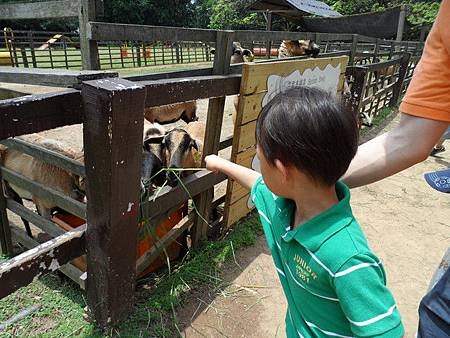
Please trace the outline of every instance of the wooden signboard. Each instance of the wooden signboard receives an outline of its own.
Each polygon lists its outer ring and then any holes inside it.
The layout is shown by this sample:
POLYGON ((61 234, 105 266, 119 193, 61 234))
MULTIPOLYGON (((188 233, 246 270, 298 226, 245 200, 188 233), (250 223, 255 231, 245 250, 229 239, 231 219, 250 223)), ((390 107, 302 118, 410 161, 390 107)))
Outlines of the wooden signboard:
MULTIPOLYGON (((345 71, 348 61, 347 55, 341 57, 323 58, 274 62, 268 63, 247 63, 243 65, 239 104, 235 122, 231 161, 236 163, 259 171, 259 162, 256 156, 256 146, 255 133, 256 121, 263 106, 282 90, 295 86, 314 86, 338 94, 342 91, 345 71)), ((250 197, 250 192, 232 180, 229 180, 225 207, 225 224, 229 227, 247 215, 254 207, 250 197)))

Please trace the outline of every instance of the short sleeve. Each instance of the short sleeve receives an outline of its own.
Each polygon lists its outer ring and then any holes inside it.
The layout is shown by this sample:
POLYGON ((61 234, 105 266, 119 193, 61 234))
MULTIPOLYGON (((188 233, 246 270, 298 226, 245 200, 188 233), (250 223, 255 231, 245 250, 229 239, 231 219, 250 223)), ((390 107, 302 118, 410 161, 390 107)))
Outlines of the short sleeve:
POLYGON ((264 212, 268 210, 268 202, 270 203, 272 199, 268 201, 267 197, 272 194, 265 184, 261 175, 256 181, 252 187, 251 192, 251 199, 257 209, 262 211, 264 212))
POLYGON ((422 56, 415 69, 413 77, 408 87, 407 91, 399 108, 401 112, 411 115, 441 121, 450 122, 450 99, 449 95, 450 89, 450 31, 448 28, 448 23, 450 19, 450 1, 443 1, 438 16, 426 41, 422 56))
POLYGON ((265 184, 261 175, 257 180, 253 186, 251 190, 251 198, 258 212, 266 237, 269 248, 272 250, 275 248, 275 240, 273 235, 272 226, 272 215, 275 208, 275 196, 268 188, 265 184))
POLYGON ((404 329, 401 322, 401 318, 393 297, 386 285, 385 274, 381 263, 375 255, 367 254, 360 254, 349 259, 334 275, 334 282, 335 288, 341 307, 351 326, 352 332, 358 337, 387 337, 392 338, 404 336, 404 329))

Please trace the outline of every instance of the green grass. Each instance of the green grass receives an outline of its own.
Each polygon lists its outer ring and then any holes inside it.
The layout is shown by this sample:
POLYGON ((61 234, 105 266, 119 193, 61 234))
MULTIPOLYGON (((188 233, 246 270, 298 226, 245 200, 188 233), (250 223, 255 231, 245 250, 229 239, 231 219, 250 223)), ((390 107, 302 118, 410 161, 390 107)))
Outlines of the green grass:
MULTIPOLYGON (((149 48, 145 58, 142 49, 140 54, 141 64, 138 64, 136 49, 127 48, 127 56, 121 55, 121 51, 119 47, 113 47, 99 46, 99 56, 101 69, 106 70, 110 69, 137 68, 141 67, 150 68, 168 65, 185 65, 193 63, 205 62, 212 63, 212 54, 211 61, 206 61, 206 52, 204 48, 189 48, 183 47, 183 52, 179 56, 179 62, 178 64, 175 51, 168 47, 161 47, 149 48)), ((77 70, 81 69, 81 54, 80 50, 73 48, 67 48, 66 55, 63 49, 54 48, 42 50, 35 49, 35 55, 37 67, 42 68, 47 68, 70 69, 77 70)), ((32 66, 31 50, 25 47, 26 58, 31 68, 32 66)), ((19 64, 23 67, 24 59, 19 49, 17 49, 17 56, 19 64)), ((7 52, 7 49, 3 48, 0 51, 7 52)))
MULTIPOLYGON (((225 262, 233 260, 233 251, 254 244, 257 237, 263 233, 258 217, 253 214, 235 226, 234 230, 223 239, 218 241, 204 243, 200 249, 190 252, 182 263, 171 267, 171 273, 163 272, 140 281, 136 296, 136 301, 129 319, 120 324, 107 334, 124 337, 139 337, 140 335, 154 337, 177 337, 177 330, 172 308, 178 306, 188 297, 192 290, 202 285, 214 285, 219 282, 218 275, 225 262)), ((101 337, 106 336, 95 329, 94 325, 87 322, 83 318, 85 302, 82 292, 72 283, 53 273, 21 289, 0 301, 0 323, 28 307, 37 304, 41 304, 41 308, 34 314, 9 327, 5 332, 0 332, 0 337, 32 337, 36 336, 51 337, 71 336, 84 337, 101 337)))

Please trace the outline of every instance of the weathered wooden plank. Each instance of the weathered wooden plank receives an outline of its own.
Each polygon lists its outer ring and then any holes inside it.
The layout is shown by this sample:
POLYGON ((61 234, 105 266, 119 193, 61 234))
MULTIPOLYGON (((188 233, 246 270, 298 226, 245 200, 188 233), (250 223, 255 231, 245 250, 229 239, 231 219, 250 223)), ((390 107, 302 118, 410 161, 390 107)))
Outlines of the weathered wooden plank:
POLYGON ((85 70, 96 70, 100 69, 97 41, 90 40, 87 36, 88 25, 90 21, 95 21, 96 17, 96 0, 79 0, 79 19, 80 41, 82 64, 82 68, 85 70))
POLYGON ((216 40, 216 30, 171 27, 159 26, 106 23, 98 22, 90 22, 88 26, 87 35, 89 39, 97 41, 108 40, 119 40, 128 41, 132 40, 137 41, 193 41, 212 42, 216 40))
MULTIPOLYGON (((264 31, 246 30, 244 31, 238 30, 234 32, 236 41, 248 42, 251 41, 269 41, 292 40, 309 39, 313 39, 313 33, 309 32, 297 32, 275 31, 264 31)), ((352 38, 352 34, 338 34, 324 33, 320 35, 322 40, 331 41, 350 41, 352 38)))
POLYGON ((125 76, 121 78, 131 81, 152 81, 166 79, 182 78, 189 77, 209 76, 213 74, 212 73, 213 67, 203 68, 190 70, 176 71, 160 73, 149 74, 137 75, 125 76))
POLYGON ((51 236, 56 237, 66 232, 57 225, 49 220, 41 216, 20 204, 8 198, 6 201, 7 208, 16 214, 32 223, 39 228, 51 236))
POLYGON ((375 71, 385 69, 391 66, 395 65, 399 65, 401 62, 401 58, 395 58, 393 59, 377 63, 375 63, 364 65, 368 70, 369 71, 375 71))
MULTIPOLYGON (((225 103, 225 96, 209 100, 206 126, 205 139, 202 156, 202 167, 206 156, 212 154, 217 154, 220 146, 220 133, 222 126, 225 103)), ((197 216, 191 231, 192 237, 192 242, 194 247, 198 246, 201 240, 207 239, 208 225, 204 220, 209 220, 209 216, 211 211, 211 206, 214 196, 214 189, 212 187, 199 195, 195 200, 199 212, 203 217, 197 216)), ((215 60, 214 58, 213 74, 229 74, 230 70, 230 61, 233 51, 232 49, 235 36, 233 32, 218 31, 217 34, 215 60)), ((236 87, 236 93, 239 93, 239 87, 236 87)))
POLYGON ((233 137, 231 137, 233 136, 229 137, 221 141, 219 146, 219 150, 222 150, 231 146, 232 146, 233 137))
MULTIPOLYGON (((59 270, 72 280, 79 285, 81 289, 85 290, 85 280, 81 278, 84 272, 83 272, 74 266, 70 263, 67 263, 59 268, 59 270)), ((25 232, 14 225, 11 229, 12 233, 13 240, 19 243, 28 249, 33 249, 41 244, 29 237, 25 232)))
POLYGON ((227 222, 225 226, 229 227, 234 224, 253 210, 253 208, 248 208, 248 202, 250 195, 251 194, 247 193, 233 204, 229 206, 229 211, 228 215, 227 222))
POLYGON ((403 82, 406 76, 408 70, 408 66, 411 55, 412 54, 406 53, 405 53, 400 60, 400 67, 399 72, 398 79, 394 86, 393 91, 393 95, 391 100, 389 104, 392 107, 396 105, 400 97, 401 92, 402 90, 403 82))
POLYGON ((67 0, 62 0, 58 1, 54 1, 36 2, 32 3, 28 2, 24 3, 8 3, 0 5, 0 17, 10 19, 8 20, 29 19, 43 19, 58 18, 77 17, 78 13, 79 1, 67 0))
POLYGON ((221 182, 228 178, 222 174, 217 174, 207 171, 198 171, 184 179, 183 183, 189 193, 189 195, 179 184, 176 188, 164 187, 159 193, 155 201, 153 202, 154 196, 151 196, 148 201, 145 201, 141 206, 144 218, 152 218, 168 210, 173 207, 178 206, 189 199, 189 197, 193 197, 221 182))
MULTIPOLYGON (((312 59, 311 57, 306 55, 307 56, 300 56, 284 58, 280 59, 276 58, 268 60, 267 59, 263 60, 257 60, 253 63, 261 63, 265 64, 279 62, 288 62, 294 60, 299 60, 312 59)), ((346 56, 350 55, 350 50, 342 50, 342 51, 323 53, 319 54, 315 59, 331 58, 331 57, 346 56)), ((241 71, 242 73, 242 68, 241 71)))
POLYGON ((24 153, 39 159, 45 162, 68 171, 77 175, 84 177, 86 176, 85 171, 84 165, 80 162, 72 159, 54 151, 50 150, 38 145, 17 138, 15 139, 9 139, 1 141, 0 143, 10 148, 24 153))
POLYGON ((82 255, 85 251, 85 235, 86 225, 62 235, 21 254, 1 264, 0 265, 0 298, 7 296, 18 289, 31 283, 34 279, 54 271, 74 258, 82 255))
POLYGON ((187 229, 193 224, 194 220, 195 213, 191 212, 188 216, 184 217, 183 219, 161 238, 156 242, 152 249, 137 259, 136 264, 136 269, 138 275, 144 271, 154 260, 158 258, 162 251, 175 240, 187 229))
POLYGON ((69 89, 61 93, 43 94, 22 97, 0 101, 0 140, 16 136, 38 132, 63 126, 81 123, 82 102, 80 92, 72 89, 69 89))
POLYGON ((70 87, 79 88, 82 82, 97 79, 116 77, 118 77, 118 73, 111 71, 80 71, 52 69, 32 68, 0 67, 0 82, 7 82, 37 85, 60 87, 70 87))
POLYGON ((1 254, 9 256, 13 255, 13 246, 11 238, 10 225, 7 214, 6 206, 6 199, 3 192, 4 191, 3 187, 3 183, 1 171, 0 172, 0 244, 1 254))
POLYGON ((140 194, 140 179, 142 160, 142 145, 143 115, 146 92, 145 88, 129 81, 117 78, 104 80, 91 81, 83 83, 82 92, 85 107, 84 124, 84 142, 86 171, 88 184, 87 197, 89 202, 87 208, 87 218, 89 225, 87 232, 87 256, 88 272, 87 287, 88 305, 97 324, 104 329, 127 317, 133 303, 136 274, 135 268, 140 194))
POLYGON ((44 185, 34 181, 9 169, 0 166, 0 170, 3 176, 3 179, 31 193, 44 199, 77 216, 86 219, 86 205, 69 197, 58 191, 52 189, 44 185))
POLYGON ((149 82, 136 82, 140 85, 145 86, 147 91, 146 102, 146 107, 156 106, 199 99, 218 97, 237 94, 239 91, 241 75, 229 75, 227 76, 215 75, 196 78, 171 79, 165 80, 160 80, 149 82))

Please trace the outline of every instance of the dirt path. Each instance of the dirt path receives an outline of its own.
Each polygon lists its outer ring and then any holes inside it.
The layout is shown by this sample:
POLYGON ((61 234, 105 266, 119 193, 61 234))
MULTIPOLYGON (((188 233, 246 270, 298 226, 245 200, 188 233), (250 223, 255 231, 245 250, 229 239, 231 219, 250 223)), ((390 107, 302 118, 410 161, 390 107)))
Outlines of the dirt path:
MULTIPOLYGON (((448 219, 450 207, 450 201, 447 195, 435 191, 426 184, 423 178, 423 173, 448 167, 450 163, 450 150, 437 158, 431 157, 424 162, 381 182, 352 191, 352 205, 355 216, 361 224, 375 253, 382 259, 387 272, 388 284, 393 293, 401 313, 406 330, 406 337, 414 337, 417 325, 417 309, 419 301, 425 292, 432 275, 450 242, 450 231, 448 219)), ((285 301, 272 261, 263 237, 254 246, 243 250, 236 255, 236 260, 242 269, 232 262, 223 272, 221 277, 227 287, 216 290, 205 289, 192 296, 178 312, 178 319, 186 337, 285 337, 284 329, 285 301)), ((389 127, 399 122, 396 118, 389 127)))

